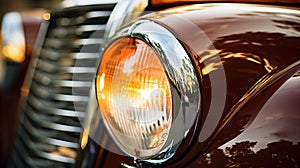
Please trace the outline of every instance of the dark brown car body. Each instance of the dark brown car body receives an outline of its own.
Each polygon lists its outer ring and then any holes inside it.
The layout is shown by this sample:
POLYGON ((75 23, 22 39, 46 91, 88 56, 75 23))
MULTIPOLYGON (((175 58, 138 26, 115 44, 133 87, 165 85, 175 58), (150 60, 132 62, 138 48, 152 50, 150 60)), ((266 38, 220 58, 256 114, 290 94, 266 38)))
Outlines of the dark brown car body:
MULTIPOLYGON (((161 165, 153 165, 141 162, 139 166, 152 167, 267 167, 297 167, 300 163, 300 154, 299 109, 298 105, 300 93, 299 78, 297 74, 300 68, 300 13, 298 8, 284 7, 265 5, 237 4, 199 4, 168 9, 143 17, 164 26, 176 36, 189 54, 197 70, 201 91, 201 106, 196 121, 188 135, 172 158, 161 165)), ((83 154, 83 163, 90 163, 82 166, 109 167, 117 167, 121 165, 134 165, 132 159, 112 153, 90 142, 83 154)), ((115 145, 108 135, 102 139, 108 144, 115 145)))

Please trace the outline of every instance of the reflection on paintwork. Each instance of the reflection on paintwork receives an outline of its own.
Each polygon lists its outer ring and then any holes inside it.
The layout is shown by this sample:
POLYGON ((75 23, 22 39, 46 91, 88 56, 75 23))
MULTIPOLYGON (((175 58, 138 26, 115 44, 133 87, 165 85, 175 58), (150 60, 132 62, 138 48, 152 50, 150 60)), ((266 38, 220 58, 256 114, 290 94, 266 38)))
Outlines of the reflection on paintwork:
POLYGON ((218 70, 218 66, 222 66, 223 64, 218 55, 221 51, 222 50, 210 49, 212 50, 207 50, 199 54, 200 55, 204 55, 200 58, 199 63, 202 64, 205 62, 206 62, 205 67, 202 68, 202 73, 203 75, 207 75, 213 71, 218 70))
MULTIPOLYGON (((200 137, 198 143, 194 143, 188 156, 180 157, 192 160, 192 156, 219 146, 234 138, 244 131, 253 121, 256 117, 260 109, 268 99, 276 90, 284 80, 294 73, 296 66, 299 61, 300 43, 296 28, 300 20, 286 20, 286 15, 300 16, 300 11, 277 8, 268 9, 264 6, 249 5, 246 9, 244 5, 236 5, 230 6, 218 4, 209 8, 202 8, 207 5, 194 5, 200 8, 194 11, 174 13, 177 9, 172 9, 173 14, 169 15, 167 10, 153 17, 174 31, 182 42, 187 45, 195 62, 196 67, 200 73, 203 80, 201 89, 203 94, 202 124, 212 125, 213 120, 208 121, 207 116, 213 112, 215 116, 217 111, 209 111, 212 105, 210 101, 212 97, 211 91, 221 86, 219 78, 219 85, 212 86, 210 76, 219 73, 223 67, 227 78, 225 78, 227 87, 226 102, 222 117, 212 134, 203 142, 200 137), (195 26, 205 33, 212 42, 213 46, 207 45, 207 41, 200 43, 195 37, 204 37, 194 33, 195 26), (187 25, 181 23, 193 23, 193 26, 187 25), (277 12, 285 16, 283 17, 278 17, 277 12)), ((204 126, 198 130, 200 134, 204 132, 208 132, 204 126)), ((219 99, 218 104, 222 103, 219 99)), ((187 8, 183 6, 183 10, 187 8)))
POLYGON ((202 167, 200 168, 223 167, 241 167, 245 168, 252 167, 298 167, 300 159, 300 143, 296 144, 290 141, 283 140, 275 142, 269 143, 267 147, 262 149, 258 151, 253 151, 253 147, 258 143, 249 141, 245 141, 237 143, 230 147, 226 147, 225 149, 216 149, 198 159, 195 163, 198 163, 191 166, 188 166, 188 168, 195 168, 202 167))
POLYGON ((239 142, 247 140, 258 142, 254 149, 256 151, 267 146, 267 144, 273 141, 288 140, 296 143, 300 142, 300 129, 295 129, 300 121, 300 115, 298 112, 298 102, 300 95, 300 77, 293 77, 286 82, 269 100, 259 112, 255 119, 247 129, 241 134, 230 142, 223 146, 227 146, 233 143, 239 142))
POLYGON ((261 62, 259 60, 259 56, 251 54, 252 53, 240 53, 242 52, 234 53, 229 52, 227 53, 223 53, 224 57, 223 57, 224 59, 237 58, 244 59, 244 60, 252 62, 257 64, 261 64, 261 62))
MULTIPOLYGON (((171 5, 183 3, 195 3, 212 2, 223 2, 219 0, 151 0, 151 1, 154 6, 165 5, 171 5)), ((254 2, 259 3, 257 2, 266 3, 299 3, 299 1, 295 0, 252 0, 253 3, 254 2)), ((251 2, 251 0, 227 0, 226 2, 241 2, 247 3, 251 2)))
MULTIPOLYGON (((224 52, 221 50, 214 49, 212 50, 206 50, 205 53, 201 53, 198 55, 204 55, 204 56, 200 58, 199 62, 200 64, 206 61, 210 61, 212 63, 207 63, 202 69, 202 75, 206 75, 210 73, 215 70, 218 70, 218 66, 222 66, 224 65, 222 64, 226 62, 226 60, 235 59, 239 59, 251 62, 258 64, 263 65, 266 71, 269 73, 275 69, 276 69, 276 65, 274 68, 266 58, 262 58, 259 56, 252 53, 242 52, 236 52, 238 53, 230 52, 224 52), (220 61, 216 58, 218 58, 221 57, 223 61, 220 61)), ((249 45, 257 45, 262 46, 262 44, 253 42, 249 45)), ((223 42, 227 44, 228 44, 232 42, 234 41, 230 41, 231 42, 223 42)), ((238 40, 233 42, 239 42, 238 40)), ((244 46, 247 43, 243 43, 244 46)))
POLYGON ((269 100, 260 111, 253 122, 238 136, 222 146, 218 149, 216 149, 199 158, 191 167, 195 167, 199 166, 204 167, 216 167, 224 165, 231 167, 295 167, 299 166, 300 156, 300 130, 294 128, 298 128, 300 121, 300 115, 298 112, 298 102, 300 95, 300 77, 293 77, 286 82, 269 100))
MULTIPOLYGON (((295 37, 287 37, 283 34, 278 33, 248 32, 243 34, 236 34, 229 36, 220 37, 217 41, 214 42, 214 46, 221 51, 218 56, 220 56, 225 68, 228 87, 227 101, 227 108, 231 107, 236 108, 243 105, 243 103, 248 101, 252 96, 257 94, 257 91, 266 86, 274 80, 274 74, 284 70, 289 64, 288 62, 295 62, 300 59, 298 53, 289 53, 289 60, 283 59, 285 54, 284 49, 297 51, 296 48, 300 48, 295 44, 299 43, 299 38, 295 37), (260 44, 262 46, 251 43, 249 42, 255 42, 260 44), (233 41, 235 42, 228 43, 228 41, 233 41)), ((256 112, 245 112, 245 115, 239 116, 241 122, 231 121, 235 126, 231 128, 233 130, 226 132, 222 137, 218 139, 218 143, 220 143, 236 136, 244 130, 253 120, 256 116, 258 111, 256 112), (225 134, 230 134, 230 136, 226 135, 225 134)), ((225 123, 233 116, 237 114, 230 108, 228 113, 224 117, 223 123, 225 123)), ((260 98, 262 103, 266 97, 265 98, 260 98)), ((227 126, 228 129, 231 126, 227 126)), ((256 106, 259 107, 258 103, 256 106)))

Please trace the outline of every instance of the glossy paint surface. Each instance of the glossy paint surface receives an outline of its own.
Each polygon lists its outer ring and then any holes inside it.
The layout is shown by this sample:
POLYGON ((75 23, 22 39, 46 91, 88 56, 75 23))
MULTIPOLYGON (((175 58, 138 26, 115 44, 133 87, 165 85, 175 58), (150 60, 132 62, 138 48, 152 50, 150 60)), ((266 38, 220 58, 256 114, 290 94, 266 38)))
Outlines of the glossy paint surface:
MULTIPOLYGON (((277 90, 263 106, 256 116, 253 122, 242 131, 242 133, 237 136, 217 149, 217 148, 202 156, 197 158, 189 167, 221 167, 225 165, 235 167, 239 166, 242 167, 296 167, 299 165, 300 153, 300 132, 298 128, 300 121, 299 107, 300 87, 299 85, 300 77, 292 77, 277 90)), ((235 117, 232 122, 238 125, 244 122, 244 120, 251 118, 252 113, 247 113, 245 114, 241 114, 235 117)), ((224 133, 218 138, 221 139, 225 138, 226 133, 224 133)), ((234 125, 230 125, 230 127, 234 127, 234 125)))
MULTIPOLYGON (((256 156, 255 160, 260 159, 270 150, 286 148, 290 156, 284 158, 284 154, 276 153, 268 157, 299 161, 299 124, 299 115, 296 108, 299 97, 299 77, 290 78, 300 70, 300 14, 299 9, 289 9, 271 6, 236 4, 202 4, 170 9, 146 16, 146 18, 164 26, 177 37, 190 55, 197 70, 202 96, 202 108, 193 129, 188 135, 189 139, 182 144, 172 159, 164 163, 161 167, 178 167, 223 166, 230 162, 249 167, 247 160, 239 156, 256 156)), ((107 167, 112 165, 116 166, 122 163, 133 165, 129 158, 118 156, 100 148, 97 158, 99 165, 107 167)), ((260 166, 258 161, 256 166, 260 166)))
MULTIPOLYGON (((246 129, 249 124, 257 117, 260 110, 272 94, 280 87, 282 83, 299 70, 300 50, 298 45, 300 41, 298 27, 300 24, 299 16, 299 11, 265 6, 246 5, 222 4, 210 4, 206 5, 196 5, 174 10, 172 15, 169 14, 165 15, 165 10, 153 20, 166 26, 181 40, 183 44, 191 54, 199 73, 199 77, 202 81, 202 92, 203 106, 201 119, 197 126, 196 132, 193 137, 194 143, 189 151, 183 155, 179 154, 174 157, 174 161, 187 159, 186 163, 194 159, 197 154, 202 154, 213 149, 234 138, 246 129)), ((182 164, 174 163, 178 166, 184 166, 182 164)))
POLYGON ((296 0, 222 0, 224 1, 216 0, 151 0, 151 1, 154 6, 169 5, 179 4, 188 3, 192 3, 215 2, 235 2, 252 3, 260 3, 258 2, 265 3, 300 3, 296 0))

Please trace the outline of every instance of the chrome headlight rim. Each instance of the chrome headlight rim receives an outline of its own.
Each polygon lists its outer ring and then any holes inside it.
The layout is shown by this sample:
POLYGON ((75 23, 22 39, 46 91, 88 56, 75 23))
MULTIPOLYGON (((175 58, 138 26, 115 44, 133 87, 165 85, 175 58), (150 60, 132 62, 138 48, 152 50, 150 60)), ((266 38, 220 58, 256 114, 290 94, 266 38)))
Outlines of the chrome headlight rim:
MULTIPOLYGON (((106 44, 106 48, 116 41, 123 38, 135 38, 143 41, 149 45, 156 53, 162 63, 170 83, 172 92, 173 110, 172 115, 174 119, 171 126, 170 135, 163 147, 155 156, 148 158, 140 158, 133 156, 137 162, 141 161, 156 164, 160 164, 170 159, 175 153, 184 138, 185 139, 189 131, 192 127, 200 111, 201 97, 199 82, 193 63, 184 48, 174 35, 164 27, 153 21, 147 20, 140 20, 127 26, 113 36, 106 44), (196 109, 188 108, 186 100, 186 96, 193 94, 198 98, 195 102, 196 109), (193 120, 189 122, 185 119, 190 119, 193 120)), ((109 131, 110 130, 109 126, 105 124, 109 131)), ((97 86, 95 86, 96 90, 97 92, 97 86)))

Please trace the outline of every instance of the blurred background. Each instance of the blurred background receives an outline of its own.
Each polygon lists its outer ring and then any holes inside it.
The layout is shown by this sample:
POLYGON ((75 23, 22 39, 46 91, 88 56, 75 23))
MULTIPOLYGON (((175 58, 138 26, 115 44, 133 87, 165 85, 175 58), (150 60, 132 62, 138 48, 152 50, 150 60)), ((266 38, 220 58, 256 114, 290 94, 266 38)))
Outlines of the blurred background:
POLYGON ((54 7, 58 2, 63 1, 61 0, 0 0, 0 13, 1 19, 2 21, 3 14, 10 11, 20 10, 36 8, 45 8, 49 9, 54 7))
MULTIPOLYGON (((18 123, 17 115, 16 111, 18 103, 19 89, 11 88, 2 88, 1 86, 0 91, 0 167, 5 167, 8 160, 14 139, 14 130, 16 130, 18 123)), ((0 23, 2 23, 2 20, 5 13, 13 11, 18 11, 29 10, 39 8, 50 10, 54 8, 58 3, 63 0, 0 0, 0 23)), ((1 70, 6 67, 0 57, 0 77, 1 75, 1 70)), ((1 32, 0 35, 0 47, 2 43, 1 32)), ((0 33, 1 31, 1 25, 0 27, 0 33)), ((0 55, 1 58, 1 52, 0 55)), ((15 65, 10 65, 13 66, 15 65)))

